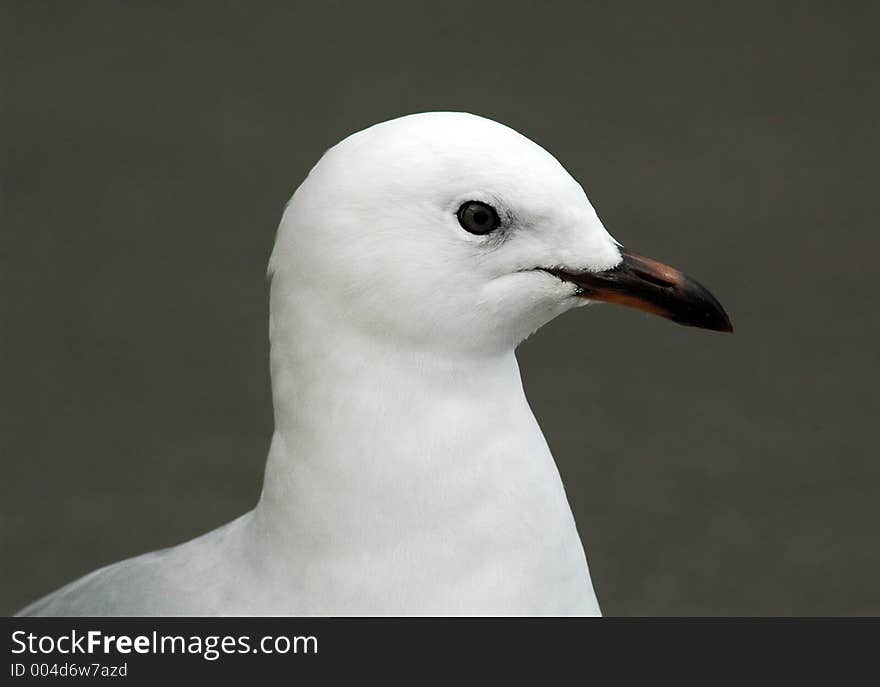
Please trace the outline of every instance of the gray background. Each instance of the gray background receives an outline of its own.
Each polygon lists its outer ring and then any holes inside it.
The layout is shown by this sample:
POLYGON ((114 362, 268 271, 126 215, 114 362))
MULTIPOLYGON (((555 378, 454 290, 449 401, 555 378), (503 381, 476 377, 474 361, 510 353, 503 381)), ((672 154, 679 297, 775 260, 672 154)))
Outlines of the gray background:
POLYGON ((528 394, 560 465, 588 553, 600 602, 607 614, 880 614, 878 507, 880 483, 877 419, 877 56, 872 45, 880 14, 867 3, 353 3, 54 3, 5 1, 0 16, 2 111, 0 286, 0 450, 2 454, 0 612, 6 612, 101 564, 185 540, 248 510, 257 498, 272 425, 268 375, 266 263, 282 206, 323 150, 352 131, 404 113, 438 109, 468 110, 505 122, 547 147, 583 183, 610 231, 633 249, 669 261, 705 282, 730 310, 737 332, 728 337, 684 328, 628 310, 603 306, 570 314, 548 326, 519 350, 528 394))

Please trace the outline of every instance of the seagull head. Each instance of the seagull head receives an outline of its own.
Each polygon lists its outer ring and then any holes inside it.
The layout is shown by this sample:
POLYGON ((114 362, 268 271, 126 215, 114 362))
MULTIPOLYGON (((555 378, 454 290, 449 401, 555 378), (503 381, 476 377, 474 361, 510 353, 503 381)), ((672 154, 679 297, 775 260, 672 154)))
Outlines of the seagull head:
POLYGON ((325 153, 293 196, 284 213, 270 264, 273 286, 273 313, 295 302, 369 336, 392 340, 398 345, 438 347, 447 350, 494 350, 512 347, 563 311, 601 300, 636 308, 691 326, 720 331, 733 329, 722 307, 704 287, 675 268, 627 251, 608 234, 581 186, 550 153, 526 137, 499 123, 467 113, 415 114, 382 123, 349 136, 325 153))

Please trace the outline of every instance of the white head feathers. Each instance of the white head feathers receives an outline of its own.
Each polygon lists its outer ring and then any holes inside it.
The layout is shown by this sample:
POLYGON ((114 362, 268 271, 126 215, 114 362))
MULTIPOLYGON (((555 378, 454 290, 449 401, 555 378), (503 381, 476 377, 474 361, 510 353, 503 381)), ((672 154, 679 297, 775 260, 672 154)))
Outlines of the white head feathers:
POLYGON ((535 268, 601 271, 612 267, 622 260, 616 242, 609 236, 582 189, 553 156, 526 137, 496 122, 465 113, 424 113, 385 122, 352 135, 327 151, 292 197, 282 219, 270 264, 273 279, 272 320, 304 298, 312 299, 310 307, 321 307, 323 318, 336 319, 370 337, 392 336, 395 345, 437 346, 447 351, 510 348, 561 312, 585 302, 572 297, 576 287, 535 268), (501 226, 487 235, 474 235, 463 228, 456 213, 468 200, 486 203, 497 211, 501 226))

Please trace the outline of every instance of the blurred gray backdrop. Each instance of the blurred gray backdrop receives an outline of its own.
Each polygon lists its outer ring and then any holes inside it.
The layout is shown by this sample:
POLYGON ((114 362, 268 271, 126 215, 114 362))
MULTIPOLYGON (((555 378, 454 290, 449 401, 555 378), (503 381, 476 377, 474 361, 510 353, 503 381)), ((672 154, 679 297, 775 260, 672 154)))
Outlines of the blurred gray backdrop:
POLYGON ((190 3, 30 2, 5 0, 0 7, 2 141, 0 203, 0 464, 2 468, 0 611, 5 613, 100 565, 188 539, 236 516, 256 503, 272 426, 268 368, 266 265, 282 206, 325 148, 356 129, 409 112, 443 109, 472 111, 507 123, 548 148, 583 183, 610 232, 631 248, 677 265, 707 284, 731 312, 737 333, 728 337, 684 328, 629 310, 603 306, 568 314, 525 343, 519 354, 529 398, 558 460, 587 550, 599 599, 606 614, 880 614, 877 268, 878 113, 877 3, 377 2, 190 3))

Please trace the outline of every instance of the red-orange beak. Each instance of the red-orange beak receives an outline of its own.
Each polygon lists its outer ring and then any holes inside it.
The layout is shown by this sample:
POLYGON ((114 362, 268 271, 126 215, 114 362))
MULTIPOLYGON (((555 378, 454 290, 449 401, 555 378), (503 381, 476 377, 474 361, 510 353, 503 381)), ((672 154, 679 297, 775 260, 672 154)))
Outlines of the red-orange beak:
POLYGON ((622 249, 623 261, 614 268, 601 272, 572 273, 559 269, 545 270, 561 279, 577 285, 579 296, 593 300, 615 303, 649 312, 669 319, 682 325, 724 332, 733 332, 733 327, 724 309, 715 297, 699 283, 673 267, 622 249))

